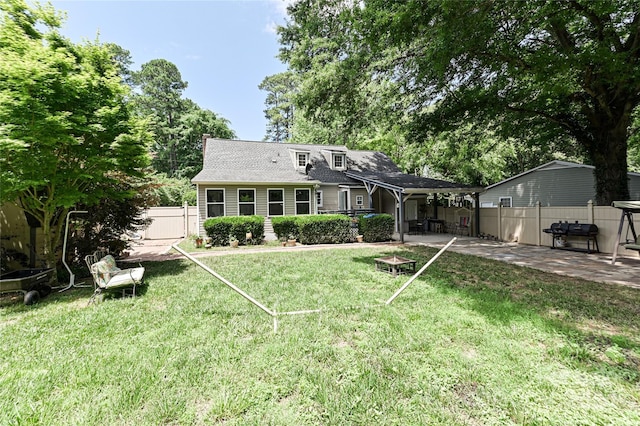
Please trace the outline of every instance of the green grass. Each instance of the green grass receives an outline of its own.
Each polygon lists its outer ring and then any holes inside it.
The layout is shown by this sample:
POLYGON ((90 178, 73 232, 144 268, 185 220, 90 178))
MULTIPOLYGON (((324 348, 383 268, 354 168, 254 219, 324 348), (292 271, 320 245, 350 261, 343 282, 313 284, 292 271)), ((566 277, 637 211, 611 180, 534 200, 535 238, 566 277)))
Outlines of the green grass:
POLYGON ((263 253, 243 253, 199 259, 270 308, 282 311, 323 308, 320 314, 280 317, 274 334, 273 319, 187 260, 147 263, 148 290, 137 299, 111 299, 87 307, 90 291, 84 289, 50 296, 33 308, 5 300, 0 308, 0 425, 37 424, 155 425, 159 424, 292 425, 397 424, 485 425, 498 424, 640 425, 640 291, 563 277, 493 261, 447 252, 389 306, 380 306, 408 279, 374 271, 373 258, 392 253, 416 259, 420 268, 436 251, 428 248, 383 247, 263 253))

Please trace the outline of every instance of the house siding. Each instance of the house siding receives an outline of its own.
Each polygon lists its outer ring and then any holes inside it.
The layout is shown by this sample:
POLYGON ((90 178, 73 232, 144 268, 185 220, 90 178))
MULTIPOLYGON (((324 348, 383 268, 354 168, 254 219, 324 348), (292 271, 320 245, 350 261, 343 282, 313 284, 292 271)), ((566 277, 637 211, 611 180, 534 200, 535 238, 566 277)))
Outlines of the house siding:
POLYGON ((318 209, 320 212, 325 211, 338 210, 338 185, 323 185, 319 188, 323 193, 323 207, 318 209))
MULTIPOLYGON (((595 200, 595 181, 592 168, 575 167, 559 169, 540 170, 518 177, 489 189, 484 193, 480 195, 480 204, 491 203, 497 207, 500 197, 512 197, 512 207, 534 207, 539 200, 543 207, 555 206, 556 207, 584 205, 590 200, 595 200)), ((630 183, 631 199, 640 199, 640 176, 630 175, 630 183)))
POLYGON ((224 189, 225 205, 225 216, 237 216, 239 211, 238 200, 238 189, 255 189, 256 195, 255 215, 268 216, 268 189, 284 189, 284 203, 285 215, 295 215, 295 189, 299 189, 303 188, 312 190, 311 196, 312 200, 311 211, 314 212, 314 196, 313 187, 296 184, 278 185, 280 184, 254 185, 243 184, 241 185, 198 185, 198 199, 197 197, 199 215, 202 219, 198 225, 199 235, 205 235, 203 224, 207 218, 206 195, 207 189, 224 189))

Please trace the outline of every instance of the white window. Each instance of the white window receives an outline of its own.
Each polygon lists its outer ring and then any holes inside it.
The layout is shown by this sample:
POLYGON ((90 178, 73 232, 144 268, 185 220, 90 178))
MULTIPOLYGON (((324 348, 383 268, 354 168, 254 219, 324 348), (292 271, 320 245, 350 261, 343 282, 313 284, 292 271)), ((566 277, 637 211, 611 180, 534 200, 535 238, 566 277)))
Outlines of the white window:
POLYGON ((321 190, 316 190, 316 203, 317 207, 323 207, 323 191, 321 190))
POLYGON ((284 189, 268 189, 268 216, 280 216, 284 215, 284 189))
POLYGON ((499 204, 503 206, 501 207, 512 207, 512 197, 499 197, 499 204))
POLYGON ((363 206, 364 204, 364 196, 362 195, 356 195, 356 199, 355 202, 356 206, 363 206))
POLYGON ((310 189, 295 189, 295 195, 296 215, 309 214, 311 213, 311 200, 310 189))
POLYGON ((300 168, 305 168, 308 162, 308 153, 297 152, 297 166, 300 168))
POLYGON ((255 189, 238 189, 238 216, 249 215, 255 215, 255 189))
POLYGON ((224 189, 206 189, 206 201, 207 217, 216 217, 225 215, 225 201, 224 189))
POLYGON ((343 154, 334 154, 333 157, 333 168, 336 169, 344 169, 345 167, 345 155, 343 154))

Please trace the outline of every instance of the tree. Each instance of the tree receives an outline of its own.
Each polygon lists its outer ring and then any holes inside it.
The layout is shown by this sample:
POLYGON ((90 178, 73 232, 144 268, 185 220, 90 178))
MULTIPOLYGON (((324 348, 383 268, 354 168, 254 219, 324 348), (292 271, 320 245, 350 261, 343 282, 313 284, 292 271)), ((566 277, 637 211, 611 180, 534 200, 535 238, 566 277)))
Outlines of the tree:
POLYGON ((133 73, 133 80, 140 93, 135 99, 137 113, 152 120, 151 127, 155 137, 152 149, 152 165, 156 171, 172 177, 194 177, 202 166, 202 134, 223 138, 235 138, 235 133, 230 129, 228 120, 218 116, 214 112, 202 109, 192 101, 182 97, 183 90, 187 87, 187 82, 183 81, 178 68, 172 63, 163 59, 155 59, 142 65, 141 70, 133 73))
POLYGON ((388 81, 399 84, 395 100, 408 102, 408 134, 415 140, 428 140, 440 132, 471 124, 489 129, 505 139, 529 130, 527 143, 538 147, 564 140, 564 152, 585 156, 595 168, 597 203, 604 206, 616 199, 628 199, 627 158, 632 113, 640 102, 640 2, 633 0, 604 1, 574 0, 563 2, 538 0, 529 2, 491 1, 462 2, 454 0, 429 1, 411 0, 396 1, 302 0, 289 8, 290 22, 281 30, 282 56, 293 70, 305 75, 323 76, 322 70, 330 70, 330 78, 319 96, 301 97, 309 110, 339 109, 357 99, 353 90, 368 81, 388 81), (336 42, 322 41, 336 35, 336 42))
POLYGON ((294 111, 292 98, 296 89, 296 85, 295 74, 291 72, 284 72, 274 75, 265 77, 258 87, 267 92, 265 103, 266 108, 264 111, 267 122, 267 130, 264 140, 270 140, 276 142, 290 142, 292 135, 292 131, 294 111))
POLYGON ((202 168, 203 162, 203 153, 202 138, 205 133, 213 137, 228 139, 232 139, 236 137, 235 133, 229 126, 230 124, 228 120, 219 116, 210 110, 202 109, 191 100, 185 99, 183 102, 185 106, 185 110, 177 117, 177 138, 175 146, 176 154, 176 170, 173 175, 175 177, 184 177, 190 179, 194 177, 202 168))
POLYGON ((178 170, 177 150, 178 136, 178 118, 184 111, 186 107, 182 99, 182 93, 189 83, 182 80, 179 70, 173 63, 163 59, 154 59, 142 65, 140 71, 133 73, 133 80, 141 92, 136 98, 137 110, 144 116, 150 117, 152 121, 152 129, 155 136, 152 151, 152 165, 157 171, 164 172, 171 176, 178 170))
POLYGON ((108 47, 93 43, 75 45, 59 34, 60 16, 49 6, 28 7, 23 0, 0 0, 0 124, 0 202, 17 202, 41 224, 44 236, 44 253, 48 266, 54 266, 65 216, 71 207, 80 205, 93 206, 105 199, 123 200, 133 196, 133 191, 123 190, 122 183, 143 175, 143 169, 148 163, 147 148, 150 138, 145 122, 134 117, 126 100, 128 89, 122 82, 108 47))

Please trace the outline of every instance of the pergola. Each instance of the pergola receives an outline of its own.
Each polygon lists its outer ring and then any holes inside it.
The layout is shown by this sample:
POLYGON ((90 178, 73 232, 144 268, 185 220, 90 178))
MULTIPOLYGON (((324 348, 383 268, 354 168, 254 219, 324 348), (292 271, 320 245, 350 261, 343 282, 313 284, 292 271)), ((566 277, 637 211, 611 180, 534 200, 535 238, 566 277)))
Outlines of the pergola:
POLYGON ((404 230, 402 224, 404 216, 405 202, 414 197, 422 195, 435 194, 437 199, 437 194, 472 194, 475 200, 474 219, 477 225, 479 222, 479 194, 484 191, 484 187, 477 187, 441 180, 412 175, 396 172, 366 172, 348 171, 344 173, 349 177, 363 183, 369 196, 369 205, 372 205, 373 200, 372 196, 375 191, 379 189, 384 189, 393 195, 400 209, 394 209, 395 213, 396 228, 399 233, 401 241, 404 242, 404 230))

